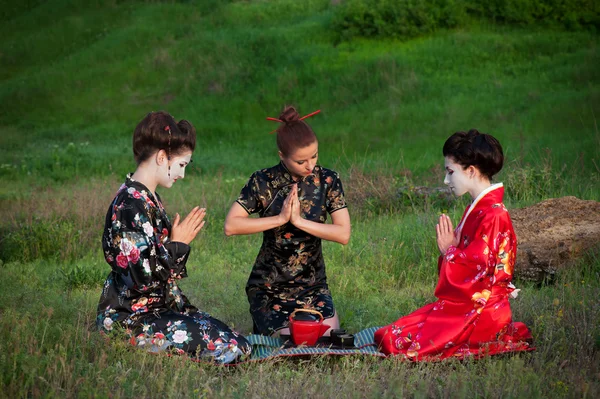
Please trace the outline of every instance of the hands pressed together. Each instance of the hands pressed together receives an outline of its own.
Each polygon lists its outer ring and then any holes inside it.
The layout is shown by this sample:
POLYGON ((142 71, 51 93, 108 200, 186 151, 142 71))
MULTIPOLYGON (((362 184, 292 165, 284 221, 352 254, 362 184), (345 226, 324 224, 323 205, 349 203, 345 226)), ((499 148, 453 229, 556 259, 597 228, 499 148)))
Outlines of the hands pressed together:
POLYGON ((280 214, 280 220, 282 225, 289 222, 298 227, 298 223, 303 220, 300 214, 300 202, 298 196, 298 189, 297 184, 294 184, 283 204, 280 214))
POLYGON ((441 254, 444 255, 450 246, 458 246, 458 238, 455 236, 451 220, 446 214, 442 214, 439 219, 438 225, 436 223, 436 232, 437 244, 441 254))
POLYGON ((206 209, 195 206, 190 212, 182 221, 180 215, 176 214, 172 227, 171 236, 171 241, 176 242, 182 242, 189 245, 203 227, 205 223, 204 218, 206 214, 206 209))

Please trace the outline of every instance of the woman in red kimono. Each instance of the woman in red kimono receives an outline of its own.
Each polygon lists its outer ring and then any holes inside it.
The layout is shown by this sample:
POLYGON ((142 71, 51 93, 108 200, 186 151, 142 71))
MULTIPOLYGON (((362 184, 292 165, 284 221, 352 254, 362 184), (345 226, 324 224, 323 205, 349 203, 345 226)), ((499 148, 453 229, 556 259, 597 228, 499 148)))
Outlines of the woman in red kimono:
POLYGON ((468 132, 456 132, 445 142, 443 149, 446 173, 444 183, 449 186, 455 195, 460 196, 468 192, 474 200, 466 210, 457 228, 453 232, 452 223, 447 215, 441 215, 436 228, 437 243, 441 254, 438 262, 439 278, 435 292, 437 300, 377 331, 374 337, 382 352, 391 355, 399 355, 413 361, 427 361, 451 358, 479 357, 509 352, 533 350, 530 332, 523 323, 513 321, 508 297, 516 297, 518 291, 511 283, 517 248, 517 240, 508 211, 502 202, 504 191, 502 183, 491 184, 492 176, 501 170, 504 157, 500 143, 492 136, 473 129, 468 132))

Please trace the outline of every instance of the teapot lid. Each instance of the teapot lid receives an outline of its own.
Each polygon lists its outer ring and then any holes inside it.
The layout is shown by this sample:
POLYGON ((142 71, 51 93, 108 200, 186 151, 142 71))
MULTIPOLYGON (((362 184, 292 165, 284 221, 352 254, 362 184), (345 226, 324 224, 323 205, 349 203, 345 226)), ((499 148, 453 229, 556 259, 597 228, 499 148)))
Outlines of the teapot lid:
POLYGON ((298 321, 318 321, 320 318, 316 315, 311 313, 305 312, 299 312, 295 314, 294 313, 293 320, 298 321))

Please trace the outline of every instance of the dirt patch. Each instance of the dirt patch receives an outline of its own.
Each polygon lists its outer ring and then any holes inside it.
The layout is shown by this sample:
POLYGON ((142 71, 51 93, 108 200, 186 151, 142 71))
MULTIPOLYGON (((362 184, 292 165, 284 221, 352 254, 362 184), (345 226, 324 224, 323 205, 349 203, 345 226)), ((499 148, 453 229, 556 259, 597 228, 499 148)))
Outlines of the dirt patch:
POLYGON ((589 250, 600 247, 600 202, 579 199, 572 196, 549 199, 529 207, 509 210, 518 239, 518 248, 517 263, 515 268, 517 277, 540 282, 552 277, 560 269, 568 266, 589 250))

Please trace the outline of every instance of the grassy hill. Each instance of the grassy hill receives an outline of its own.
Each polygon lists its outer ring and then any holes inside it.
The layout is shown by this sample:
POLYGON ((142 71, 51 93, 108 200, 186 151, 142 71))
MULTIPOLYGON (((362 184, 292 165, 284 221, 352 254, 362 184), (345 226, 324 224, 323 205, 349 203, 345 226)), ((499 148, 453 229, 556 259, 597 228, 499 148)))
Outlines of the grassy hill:
POLYGON ((277 163, 273 124, 264 117, 276 116, 284 104, 295 103, 304 114, 320 108, 322 113, 309 120, 320 140, 320 163, 340 171, 351 206, 353 236, 349 246, 324 243, 329 281, 343 326, 352 331, 385 324, 431 300, 436 279, 435 217, 446 210, 456 221, 468 200, 418 199, 399 195, 399 188, 443 185, 441 145, 452 132, 475 128, 499 137, 508 160, 499 177, 507 185, 507 205, 511 208, 566 194, 600 201, 600 67, 600 42, 597 32, 495 25, 480 19, 455 30, 441 30, 409 40, 355 38, 341 42, 331 27, 341 2, 328 0, 220 1, 26 0, 0 3, 0 242, 0 389, 8 397, 140 396, 311 396, 590 397, 599 396, 600 328, 600 257, 591 252, 574 268, 557 275, 556 284, 542 287, 518 281, 523 291, 513 305, 515 319, 530 325, 538 348, 535 354, 471 362, 413 366, 392 360, 338 359, 250 364, 231 372, 131 350, 127 345, 103 340, 92 328, 99 293, 108 269, 98 244, 106 207, 127 172, 134 170, 130 139, 134 126, 149 111, 162 109, 194 123, 200 134, 192 170, 173 189, 161 191, 169 213, 184 213, 197 203, 209 208, 208 224, 193 245, 189 278, 182 285, 192 302, 246 333, 252 329, 243 288, 261 240, 259 236, 224 238, 222 228, 225 213, 252 171, 277 163))
MULTIPOLYGON (((599 104, 600 59, 596 34, 559 32, 476 26, 468 30, 444 31, 407 42, 360 40, 336 44, 329 23, 337 8, 329 1, 147 2, 47 1, 30 10, 23 7, 1 25, 0 122, 3 161, 35 175, 63 179, 76 174, 105 176, 110 173, 105 160, 121 175, 133 166, 128 156, 131 130, 149 110, 166 109, 179 118, 191 119, 201 133, 201 146, 195 157, 204 172, 210 175, 219 170, 230 176, 244 176, 274 159, 273 127, 264 117, 277 114, 283 104, 293 103, 307 113, 320 107, 322 115, 310 121, 320 137, 322 162, 342 168, 351 162, 362 162, 375 171, 383 166, 410 169, 419 174, 440 163, 440 145, 450 133, 474 127, 499 136, 511 158, 534 163, 546 157, 545 147, 551 150, 556 167, 581 160, 589 172, 598 172, 592 161, 598 140, 595 111, 599 104), (75 170, 47 169, 69 143, 89 145, 76 151, 87 160, 75 170)), ((5 167, 2 172, 9 178, 22 177, 5 167)))

